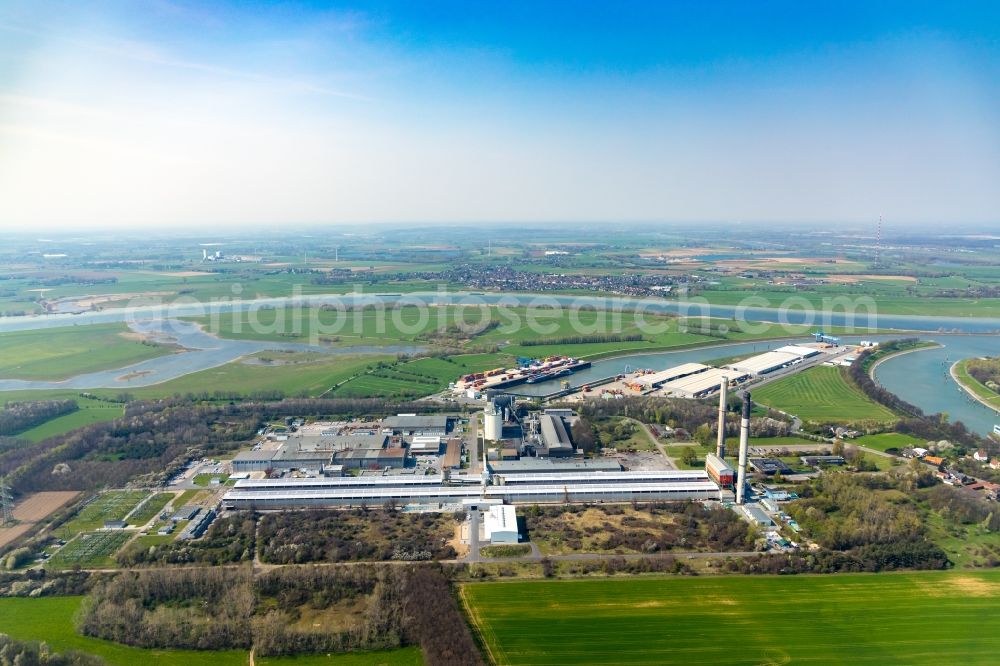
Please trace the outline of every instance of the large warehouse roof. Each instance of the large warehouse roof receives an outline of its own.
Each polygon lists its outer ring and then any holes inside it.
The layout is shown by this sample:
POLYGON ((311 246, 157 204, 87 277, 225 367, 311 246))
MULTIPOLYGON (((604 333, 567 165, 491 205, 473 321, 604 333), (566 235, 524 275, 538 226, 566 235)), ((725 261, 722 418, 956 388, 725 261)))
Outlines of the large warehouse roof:
POLYGON ((652 388, 676 379, 708 370, 710 366, 698 363, 687 363, 658 372, 652 374, 640 376, 635 379, 635 383, 647 386, 652 388))
MULTIPOLYGON (((342 500, 358 502, 382 502, 388 500, 417 501, 435 498, 457 500, 482 496, 482 489, 478 487, 436 487, 396 488, 329 488, 313 490, 231 490, 224 496, 224 501, 231 502, 318 500, 342 500)), ((719 489, 713 482, 704 482, 648 484, 572 484, 509 486, 488 486, 485 492, 486 498, 507 498, 516 501, 518 497, 548 497, 555 499, 566 497, 621 497, 625 495, 656 494, 666 496, 682 496, 692 493, 704 493, 708 496, 717 496, 719 489)))
POLYGON ((788 345, 775 349, 774 351, 782 353, 789 353, 804 358, 808 358, 817 355, 821 351, 815 348, 802 345, 788 345))
POLYGON ((446 430, 448 422, 448 417, 444 415, 398 415, 385 418, 382 423, 384 427, 396 430, 411 430, 416 431, 424 429, 435 429, 446 430))
POLYGON ((585 471, 621 471, 621 464, 612 458, 601 458, 589 460, 561 460, 530 458, 523 458, 516 461, 488 461, 489 469, 495 474, 538 473, 555 473, 585 471))
POLYGON ((240 490, 258 489, 263 490, 286 489, 316 489, 346 487, 366 487, 423 486, 439 484, 443 483, 443 477, 439 475, 416 476, 412 475, 389 475, 381 476, 338 477, 316 478, 245 479, 238 480, 233 489, 240 490))
POLYGON ((363 449, 379 449, 384 447, 388 439, 386 434, 348 434, 347 435, 319 436, 306 436, 290 440, 290 444, 297 445, 301 451, 363 449))
POLYGON ((710 394, 718 390, 724 376, 731 382, 740 378, 744 373, 730 369, 713 368, 707 371, 672 381, 661 387, 663 391, 684 397, 697 397, 710 394))
POLYGON ((801 358, 799 355, 781 352, 773 351, 757 355, 732 364, 730 367, 753 375, 766 374, 792 362, 801 358))
POLYGON ((554 449, 572 449, 572 444, 562 419, 561 417, 548 414, 544 414, 540 416, 541 434, 546 447, 547 447, 551 453, 554 449))
POLYGON ((531 483, 538 484, 563 482, 568 483, 603 483, 626 482, 644 483, 649 482, 678 482, 708 480, 707 473, 703 470, 666 470, 660 471, 612 472, 607 471, 587 472, 578 472, 555 474, 506 474, 500 475, 504 483, 509 484, 531 483))
POLYGON ((246 451, 240 452, 233 458, 233 462, 270 462, 278 452, 277 450, 256 450, 252 451, 246 451))

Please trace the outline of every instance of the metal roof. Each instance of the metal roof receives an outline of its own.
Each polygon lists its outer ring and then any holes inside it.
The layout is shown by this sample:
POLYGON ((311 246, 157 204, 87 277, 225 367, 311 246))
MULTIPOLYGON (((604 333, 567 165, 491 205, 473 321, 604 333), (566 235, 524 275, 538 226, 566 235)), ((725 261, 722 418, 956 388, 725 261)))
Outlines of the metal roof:
POLYGON ((729 369, 712 368, 710 370, 666 383, 660 388, 666 392, 687 395, 695 395, 713 392, 720 387, 722 379, 726 378, 730 381, 738 379, 745 374, 729 369))
POLYGON ((257 450, 255 451, 247 451, 238 453, 232 460, 234 462, 271 462, 278 452, 277 450, 257 450))
POLYGON ((578 472, 547 474, 504 474, 498 475, 507 483, 518 483, 573 482, 582 481, 591 483, 628 481, 643 482, 648 482, 660 480, 680 481, 695 480, 707 480, 707 473, 702 470, 666 470, 660 471, 616 472, 612 471, 578 472))
POLYGON ((544 443, 548 449, 572 449, 572 445, 564 423, 559 416, 544 414, 540 416, 541 433, 544 443))
POLYGON ((306 489, 348 487, 359 486, 381 486, 390 487, 394 486, 431 485, 443 483, 443 476, 439 475, 428 476, 396 475, 381 476, 310 478, 302 478, 262 479, 258 480, 246 479, 237 481, 233 487, 238 490, 249 489, 299 488, 306 489))
MULTIPOLYGON (((433 487, 359 488, 335 488, 311 490, 230 490, 224 497, 225 501, 284 500, 366 500, 440 498, 473 498, 483 495, 480 487, 453 487, 437 486, 433 487)), ((485 491, 486 497, 528 497, 546 495, 553 497, 591 495, 663 494, 706 493, 719 493, 719 488, 713 483, 707 481, 690 483, 579 485, 566 484, 517 486, 488 486, 485 491)))
POLYGON ((606 470, 611 471, 621 471, 621 464, 613 459, 605 458, 582 460, 558 460, 534 458, 523 458, 517 461, 489 461, 488 465, 493 473, 498 474, 528 473, 534 471, 541 473, 547 472, 554 473, 561 472, 606 470))
POLYGON ((735 472, 731 466, 716 455, 710 453, 706 455, 706 465, 718 474, 727 473, 731 474, 735 472))
POLYGON ((730 365, 731 368, 744 371, 753 375, 767 373, 802 357, 796 354, 775 351, 771 351, 736 362, 730 365))
POLYGON ((820 353, 820 350, 815 348, 802 345, 787 345, 782 347, 781 347, 774 350, 775 352, 792 354, 804 358, 812 357, 820 353))
POLYGON ((383 420, 382 425, 388 428, 408 430, 418 430, 424 428, 447 429, 448 417, 445 415, 398 415, 388 417, 383 420))
POLYGON ((647 375, 640 376, 635 378, 635 383, 646 385, 652 387, 683 377, 709 370, 710 366, 698 363, 686 363, 662 371, 647 375))
POLYGON ((516 512, 516 507, 509 505, 502 505, 498 504, 490 507, 489 511, 485 515, 484 525, 485 537, 489 540, 495 532, 511 531, 518 532, 516 512))

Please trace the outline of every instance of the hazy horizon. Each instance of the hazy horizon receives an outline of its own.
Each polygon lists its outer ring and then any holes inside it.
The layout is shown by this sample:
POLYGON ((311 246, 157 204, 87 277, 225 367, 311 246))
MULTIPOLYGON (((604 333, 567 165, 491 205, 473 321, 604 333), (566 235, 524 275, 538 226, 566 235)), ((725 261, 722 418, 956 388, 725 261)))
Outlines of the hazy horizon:
POLYGON ((986 2, 950 7, 913 2, 743 5, 554 3, 473 6, 462 3, 304 3, 248 9, 239 4, 160 1, 136 10, 131 2, 9 2, 0 7, 0 230, 21 233, 118 229, 248 230, 345 226, 601 225, 800 224, 809 229, 830 223, 871 229, 881 213, 887 230, 946 228, 951 233, 996 228, 1000 215, 1000 7, 986 2))

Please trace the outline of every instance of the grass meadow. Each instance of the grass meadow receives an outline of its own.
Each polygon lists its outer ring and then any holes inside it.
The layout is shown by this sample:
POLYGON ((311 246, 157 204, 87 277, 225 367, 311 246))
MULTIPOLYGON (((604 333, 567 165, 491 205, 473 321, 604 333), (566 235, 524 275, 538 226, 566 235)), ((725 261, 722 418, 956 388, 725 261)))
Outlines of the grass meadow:
POLYGON ((892 422, 896 419, 892 411, 872 401, 848 381, 840 367, 817 366, 767 384, 753 390, 753 397, 756 402, 797 416, 804 421, 815 422, 835 422, 846 423, 866 421, 892 422))
POLYGON ((81 409, 55 418, 18 434, 18 438, 36 442, 65 433, 78 428, 95 423, 106 422, 122 416, 123 410, 121 405, 90 400, 74 396, 81 409))
POLYGON ((699 665, 720 664, 850 663, 855 664, 995 664, 1000 640, 1000 571, 936 572, 870 575, 681 577, 661 579, 639 578, 465 584, 460 593, 480 637, 497 664, 515 666, 554 666, 562 664, 699 665))
POLYGON ((125 337, 129 329, 123 324, 103 324, 47 329, 42 332, 30 331, 0 333, 0 378, 36 380, 59 380, 86 373, 122 367, 170 353, 170 348, 145 344, 125 337))

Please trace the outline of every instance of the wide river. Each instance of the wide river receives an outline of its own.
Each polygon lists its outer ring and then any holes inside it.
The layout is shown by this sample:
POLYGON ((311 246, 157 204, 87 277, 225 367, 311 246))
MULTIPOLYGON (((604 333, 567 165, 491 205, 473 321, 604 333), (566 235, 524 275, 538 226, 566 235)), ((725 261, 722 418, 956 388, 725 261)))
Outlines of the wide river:
MULTIPOLYGON (((863 310, 854 315, 798 309, 783 310, 712 305, 650 299, 519 294, 433 293, 405 294, 356 294, 228 301, 210 304, 190 303, 144 305, 72 315, 57 314, 0 319, 0 331, 28 330, 78 324, 129 322, 134 329, 155 331, 165 325, 157 320, 173 317, 246 310, 267 306, 392 303, 469 304, 505 304, 512 307, 534 303, 604 308, 643 308, 651 312, 663 312, 815 326, 856 326, 859 336, 842 336, 845 341, 894 337, 865 334, 865 330, 892 329, 920 332, 920 338, 938 342, 942 347, 898 356, 879 365, 874 376, 883 386, 929 413, 944 412, 980 433, 990 432, 1000 416, 967 396, 948 375, 950 364, 964 358, 1000 354, 1000 319, 870 314, 863 310)), ((170 321, 168 337, 193 351, 156 358, 127 368, 81 375, 62 382, 33 382, 0 379, 0 390, 39 388, 124 388, 150 385, 226 363, 247 354, 265 350, 310 350, 336 354, 372 352, 394 353, 419 351, 417 347, 369 347, 337 348, 289 343, 223 340, 207 334, 193 325, 170 321)), ((579 385, 632 368, 663 368, 689 361, 701 361, 771 349, 789 342, 785 341, 734 343, 672 352, 627 355, 595 362, 592 368, 572 375, 572 384, 579 385)), ((519 390, 551 393, 552 385, 519 386, 519 390)))

